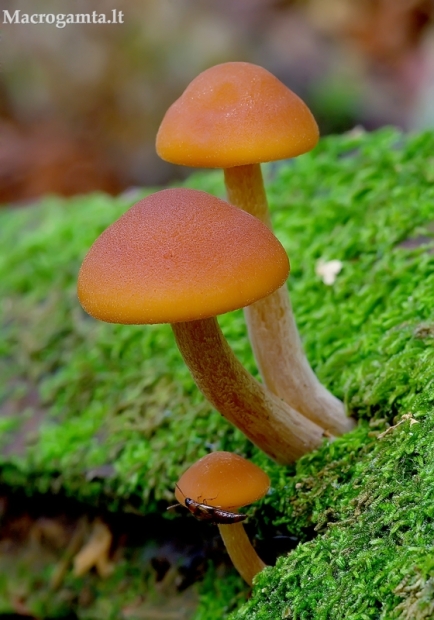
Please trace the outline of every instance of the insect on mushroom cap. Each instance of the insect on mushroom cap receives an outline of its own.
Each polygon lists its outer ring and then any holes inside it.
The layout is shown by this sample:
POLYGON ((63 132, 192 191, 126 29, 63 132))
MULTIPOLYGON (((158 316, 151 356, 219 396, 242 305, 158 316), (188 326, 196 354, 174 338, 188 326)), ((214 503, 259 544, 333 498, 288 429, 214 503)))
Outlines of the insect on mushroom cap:
POLYGON ((274 236, 259 220, 222 200, 200 191, 187 189, 168 189, 156 193, 138 202, 97 239, 84 259, 78 278, 78 296, 83 307, 93 317, 108 322, 128 324, 139 324, 190 321, 210 317, 248 305, 266 296, 282 285, 288 276, 289 264, 284 248, 274 236))
POLYGON ((172 163, 197 167, 224 168, 284 159, 297 156, 312 149, 318 141, 319 133, 316 121, 304 102, 272 74, 262 67, 247 62, 229 62, 212 67, 198 75, 189 85, 179 99, 172 104, 161 123, 156 142, 157 152, 161 158, 172 163))
POLYGON ((223 451, 219 451, 208 454, 197 461, 183 474, 178 482, 175 492, 176 498, 180 503, 185 504, 186 497, 192 499, 196 502, 218 507, 224 510, 234 510, 254 502, 266 494, 270 486, 269 476, 256 465, 238 455, 223 451))

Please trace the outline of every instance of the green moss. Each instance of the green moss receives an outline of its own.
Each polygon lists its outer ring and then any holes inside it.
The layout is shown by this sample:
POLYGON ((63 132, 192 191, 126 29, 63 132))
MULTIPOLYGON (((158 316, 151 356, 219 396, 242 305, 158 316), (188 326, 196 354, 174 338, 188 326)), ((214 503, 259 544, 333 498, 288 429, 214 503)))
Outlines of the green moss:
POLYGON ((197 608, 191 620, 220 620, 235 608, 246 601, 248 593, 244 582, 238 574, 234 570, 231 574, 222 576, 211 564, 203 581, 199 587, 199 598, 197 608))
MULTIPOLYGON (((0 284, 2 338, 0 346, 0 394, 5 412, 12 401, 27 411, 18 429, 10 412, 5 414, 1 481, 33 491, 60 490, 93 504, 101 501, 113 508, 132 509, 145 513, 158 509, 158 501, 170 499, 175 479, 186 466, 211 449, 229 449, 253 458, 270 473, 274 485, 271 494, 250 514, 260 536, 277 527, 308 541, 259 577, 253 596, 234 618, 392 618, 429 618, 431 613, 433 514, 431 507, 433 436, 431 432, 434 395, 434 133, 406 136, 388 128, 373 134, 355 133, 323 140, 315 151, 292 162, 268 166, 265 176, 276 232, 290 254, 292 269, 290 284, 292 300, 309 359, 322 381, 362 420, 358 429, 288 468, 274 465, 204 402, 185 370, 168 327, 130 327, 98 324, 83 313, 75 297, 75 281, 80 262, 94 238, 132 202, 95 195, 66 200, 48 199, 32 209, 0 212, 1 247, 0 284), (314 271, 319 260, 339 259, 344 265, 333 286, 326 286, 314 271), (419 424, 404 423, 379 439, 378 432, 410 411, 419 424), (309 542, 314 527, 318 536, 309 542)), ((222 316, 221 325, 241 361, 255 373, 241 312, 222 316)), ((194 174, 187 185, 223 195, 221 173, 194 174)))
POLYGON ((341 480, 339 474, 330 476, 326 466, 316 472, 318 478, 313 480, 305 473, 298 477, 299 494, 292 494, 291 505, 285 510, 289 516, 305 498, 309 505, 321 491, 321 476, 326 475, 334 489, 333 501, 317 513, 313 504, 312 519, 320 535, 312 541, 301 545, 288 556, 280 560, 277 566, 258 576, 254 597, 234 618, 281 618, 355 619, 386 618, 431 618, 432 601, 430 585, 434 569, 432 539, 434 531, 432 493, 434 485, 434 469, 432 459, 432 437, 434 421, 427 415, 417 423, 411 419, 392 429, 390 434, 380 435, 365 428, 365 449, 354 464, 350 479, 347 470, 341 480))

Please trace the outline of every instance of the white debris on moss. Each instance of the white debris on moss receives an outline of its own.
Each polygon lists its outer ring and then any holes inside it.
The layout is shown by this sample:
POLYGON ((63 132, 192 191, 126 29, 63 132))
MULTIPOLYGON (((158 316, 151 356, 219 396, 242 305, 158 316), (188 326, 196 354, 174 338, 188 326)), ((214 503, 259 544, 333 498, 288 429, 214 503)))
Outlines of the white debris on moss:
POLYGON ((315 272, 322 280, 324 284, 328 285, 332 285, 336 280, 337 275, 339 274, 343 267, 342 261, 336 259, 328 261, 323 261, 321 258, 317 263, 315 268, 315 272))

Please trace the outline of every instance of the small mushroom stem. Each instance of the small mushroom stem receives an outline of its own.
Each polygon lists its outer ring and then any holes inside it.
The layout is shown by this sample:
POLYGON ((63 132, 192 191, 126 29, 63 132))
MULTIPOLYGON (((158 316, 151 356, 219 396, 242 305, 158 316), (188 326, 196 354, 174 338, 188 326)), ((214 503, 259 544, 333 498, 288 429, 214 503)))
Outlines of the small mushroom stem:
POLYGON ((227 419, 236 426, 255 444, 277 462, 284 464, 293 462, 303 455, 319 447, 324 437, 324 430, 303 416, 256 381, 237 359, 224 337, 218 325, 217 320, 213 318, 171 324, 181 353, 198 387, 215 408, 227 419))
POLYGON ((242 522, 231 524, 218 524, 219 530, 228 553, 235 567, 245 581, 250 585, 252 585, 253 578, 266 567, 266 564, 260 559, 252 545, 246 533, 242 522))
MULTIPOLYGON (((254 303, 244 310, 250 340, 259 371, 267 388, 302 414, 332 434, 340 435, 351 430, 354 426, 354 420, 346 416, 344 404, 327 390, 320 382, 311 368, 305 355, 295 321, 286 284, 269 296, 254 303)), ((252 164, 225 169, 225 180, 229 202, 236 206, 257 217, 272 230, 272 228, 260 165, 252 164)))

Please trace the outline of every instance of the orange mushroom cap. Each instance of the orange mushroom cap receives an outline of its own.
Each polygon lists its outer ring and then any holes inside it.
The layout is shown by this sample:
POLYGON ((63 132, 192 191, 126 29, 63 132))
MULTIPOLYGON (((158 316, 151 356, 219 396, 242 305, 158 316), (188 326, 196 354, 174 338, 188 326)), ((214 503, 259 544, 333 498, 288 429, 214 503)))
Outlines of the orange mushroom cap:
POLYGON ((270 486, 269 476, 257 466, 238 455, 228 452, 221 451, 208 454, 197 461, 183 474, 178 482, 175 492, 176 497, 179 502, 184 504, 187 497, 196 502, 218 507, 227 510, 236 509, 254 502, 266 494, 270 486))
POLYGON ((168 189, 156 193, 140 201, 102 233, 90 249, 81 267, 78 280, 78 297, 84 309, 95 318, 108 322, 130 324, 156 323, 189 321, 213 316, 248 305, 272 292, 283 284, 288 276, 289 264, 284 248, 269 230, 259 220, 224 201, 200 191, 185 189, 168 189))
POLYGON ((315 119, 303 101, 274 76, 263 68, 246 62, 229 62, 212 67, 195 78, 180 97, 168 110, 161 124, 156 141, 157 152, 161 158, 172 163, 196 167, 225 168, 277 160, 297 156, 310 150, 318 143, 319 133, 315 119))

